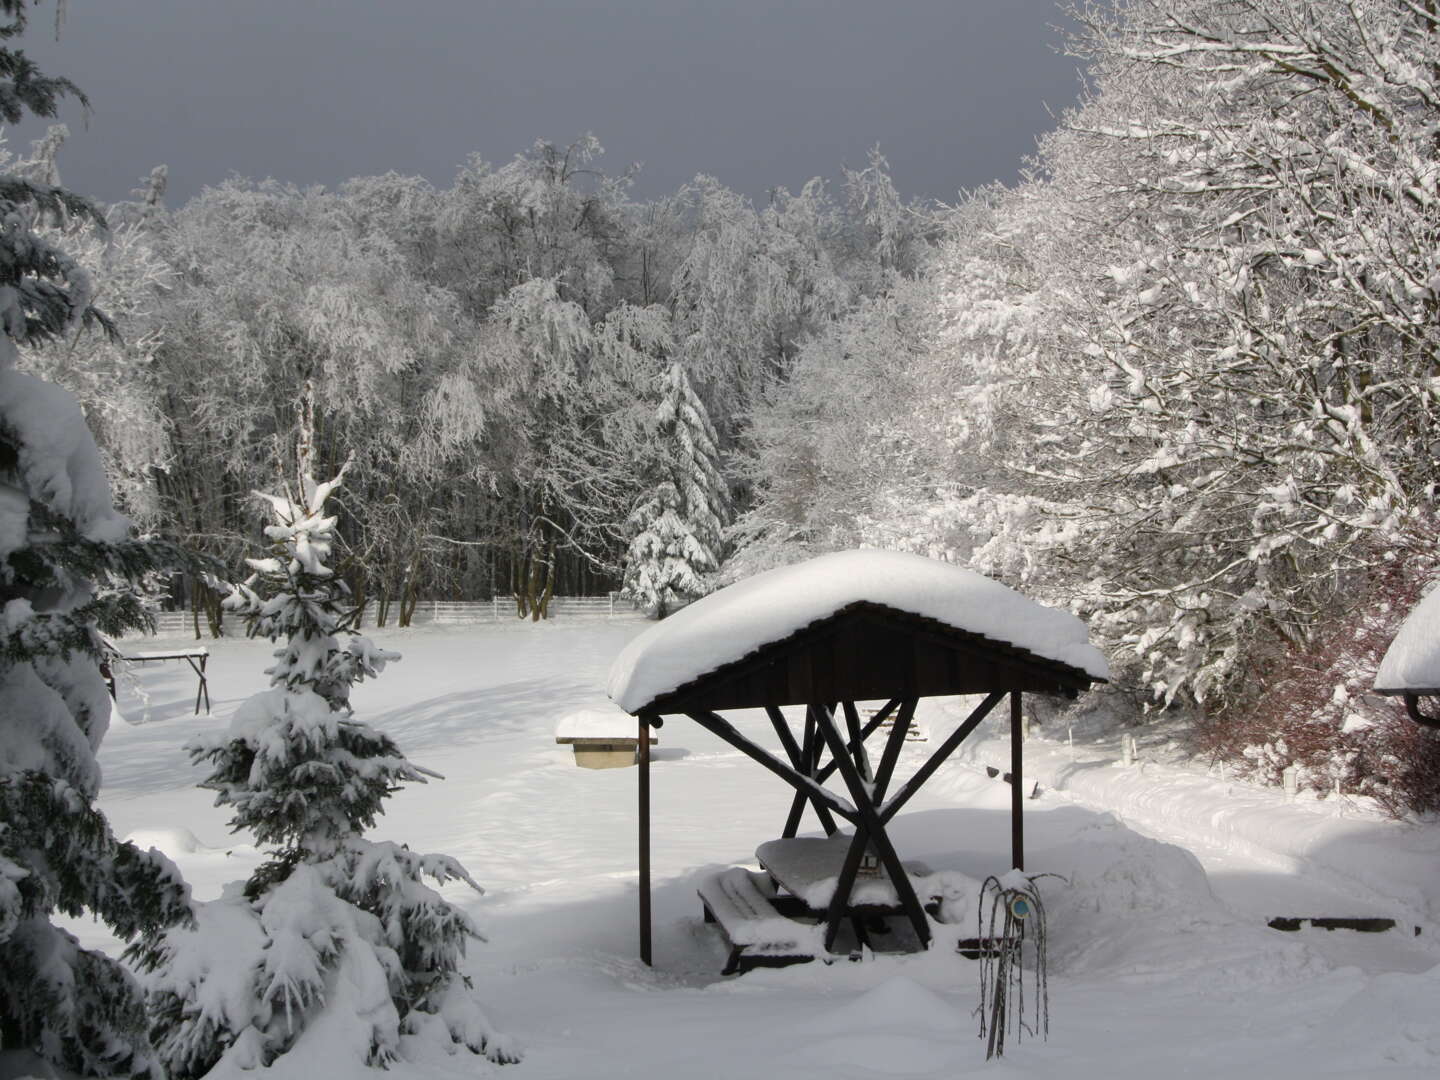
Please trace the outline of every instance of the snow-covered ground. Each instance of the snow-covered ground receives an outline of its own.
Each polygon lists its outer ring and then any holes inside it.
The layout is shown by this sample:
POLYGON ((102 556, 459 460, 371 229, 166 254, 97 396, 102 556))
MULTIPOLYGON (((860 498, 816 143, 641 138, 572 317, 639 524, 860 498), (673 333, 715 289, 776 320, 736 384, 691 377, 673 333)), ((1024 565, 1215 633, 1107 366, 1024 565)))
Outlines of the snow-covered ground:
MULTIPOLYGON (((1152 762, 1123 769, 1095 746, 1031 739, 1026 762, 1042 793, 1026 803, 1027 868, 1065 875, 1042 881, 1050 930, 1050 1038, 1009 1045, 1004 1059, 987 1063, 977 1033, 978 965, 955 954, 947 939, 974 935, 973 922, 944 927, 928 954, 815 964, 720 978, 725 949, 700 918, 696 878, 707 869, 752 862, 755 845, 779 834, 790 796, 776 779, 696 726, 674 719, 661 730, 653 768, 656 965, 648 970, 637 960, 635 771, 577 769, 570 748, 553 742, 557 719, 580 708, 605 708, 605 674, 616 654, 646 624, 632 621, 380 631, 376 641, 406 658, 354 695, 358 714, 388 731, 414 761, 447 777, 397 794, 374 835, 459 857, 488 891, 480 899, 456 890, 491 936, 471 952, 471 971, 494 1020, 525 1045, 525 1062, 502 1070, 470 1057, 392 1070, 392 1076, 437 1077, 495 1071, 524 1078, 727 1077, 752 1072, 789 1078, 983 1075, 997 1077, 1436 1077, 1440 1064, 1440 828, 1393 824, 1360 808, 1296 801, 1152 762), (1383 934, 1267 929, 1268 916, 1394 916, 1403 927, 1383 934)), ((191 717, 195 677, 179 662, 145 665, 121 691, 121 708, 136 724, 116 722, 99 755, 106 775, 100 803, 118 833, 165 849, 203 899, 247 873, 258 857, 244 836, 232 836, 181 749, 189 735, 222 724, 241 699, 262 686, 267 642, 209 642, 212 716, 191 717)), ((891 832, 904 857, 981 877, 1008 867, 1008 789, 983 767, 1003 763, 1001 742, 983 733, 898 818, 891 832)), ((962 703, 938 700, 924 707, 921 725, 942 734, 962 703)), ((775 740, 763 716, 736 715, 737 726, 766 746, 775 740)), ((923 759, 935 741, 907 744, 901 774, 923 759)), ((86 944, 111 945, 101 926, 75 924, 86 944)))

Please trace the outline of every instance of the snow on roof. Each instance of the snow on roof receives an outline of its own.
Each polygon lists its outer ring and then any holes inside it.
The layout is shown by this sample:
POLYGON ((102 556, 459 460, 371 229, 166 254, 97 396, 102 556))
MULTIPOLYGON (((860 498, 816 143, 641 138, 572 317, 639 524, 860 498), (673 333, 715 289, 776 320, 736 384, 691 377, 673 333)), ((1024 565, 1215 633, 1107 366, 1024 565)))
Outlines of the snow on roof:
POLYGON ((661 696, 859 601, 880 604, 1028 650, 1040 657, 1073 666, 1100 680, 1109 676, 1104 656, 1088 642, 1087 628, 1079 618, 1061 610, 1045 607, 1005 586, 966 569, 921 556, 891 551, 858 550, 834 553, 745 579, 695 602, 640 634, 619 654, 609 673, 607 695, 627 712, 634 713, 661 696))
POLYGON ((631 738, 638 740, 636 721, 629 715, 613 707, 604 709, 583 709, 569 713, 561 717, 556 726, 555 735, 559 739, 631 738))
POLYGON ((1432 591, 1417 604, 1406 618, 1383 658, 1376 676, 1375 687, 1377 692, 1396 694, 1407 691, 1440 689, 1440 587, 1432 591))

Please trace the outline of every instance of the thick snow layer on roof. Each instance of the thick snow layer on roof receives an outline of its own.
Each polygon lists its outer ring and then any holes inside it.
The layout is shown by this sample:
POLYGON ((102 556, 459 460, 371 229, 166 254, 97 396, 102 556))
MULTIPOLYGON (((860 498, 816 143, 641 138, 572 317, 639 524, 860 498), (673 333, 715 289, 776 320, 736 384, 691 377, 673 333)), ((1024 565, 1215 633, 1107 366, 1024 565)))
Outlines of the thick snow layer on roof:
POLYGON ((1108 666, 1102 654, 1089 643, 1086 624, 1069 613, 1041 605, 1007 587, 968 570, 921 556, 891 551, 861 550, 835 553, 747 578, 697 601, 639 635, 619 654, 609 674, 607 693, 622 709, 634 713, 659 697, 858 601, 878 603, 1025 649, 1041 657, 1071 665, 1096 678, 1108 678, 1108 666))
MULTIPOLYGON (((561 717, 556 726, 555 734, 557 739, 598 739, 628 738, 638 740, 637 720, 615 708, 601 709, 584 709, 569 713, 561 717)), ((652 735, 650 742, 657 742, 656 738, 652 735)))
POLYGON ((1419 602, 1406 618, 1382 660, 1375 682, 1376 690, 1382 692, 1399 692, 1405 690, 1440 689, 1440 588, 1436 588, 1419 602))

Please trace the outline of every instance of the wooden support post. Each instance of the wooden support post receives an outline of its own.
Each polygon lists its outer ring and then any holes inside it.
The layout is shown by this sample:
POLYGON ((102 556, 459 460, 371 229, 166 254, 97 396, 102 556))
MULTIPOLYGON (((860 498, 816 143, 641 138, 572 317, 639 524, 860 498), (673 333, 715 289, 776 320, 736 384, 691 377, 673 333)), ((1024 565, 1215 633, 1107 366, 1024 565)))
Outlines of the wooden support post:
POLYGON ((643 716, 638 719, 638 765, 639 835, 638 868, 639 872, 639 927, 641 960, 648 966, 652 965, 650 835, 650 733, 648 720, 643 716))
POLYGON ((1021 692, 1015 689, 1011 694, 1011 801, 1012 867, 1019 870, 1024 870, 1023 811, 1024 790, 1022 767, 1022 715, 1021 692))

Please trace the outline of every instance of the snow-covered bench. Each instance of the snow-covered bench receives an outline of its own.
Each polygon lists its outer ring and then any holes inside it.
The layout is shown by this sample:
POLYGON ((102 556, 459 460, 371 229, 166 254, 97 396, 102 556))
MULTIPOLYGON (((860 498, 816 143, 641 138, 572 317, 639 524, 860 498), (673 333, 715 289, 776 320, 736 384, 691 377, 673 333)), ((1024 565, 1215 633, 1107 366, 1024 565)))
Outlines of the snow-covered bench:
MULTIPOLYGON (((598 769, 629 766, 635 764, 639 745, 638 720, 611 707, 611 709, 587 709, 567 714, 558 721, 555 735, 557 743, 572 745, 576 764, 582 767, 598 769)), ((648 741, 652 746, 659 742, 652 729, 648 741)))
POLYGON ((208 658, 208 650, 204 648, 153 651, 123 652, 115 642, 102 637, 101 673, 107 684, 112 700, 116 697, 116 688, 113 669, 114 662, 137 663, 171 660, 182 660, 189 664, 198 679, 197 695, 194 710, 195 715, 199 715, 202 699, 207 715, 211 709, 206 670, 208 658))
POLYGON ((717 924, 732 947, 723 974, 742 973, 756 966, 782 966, 809 961, 824 954, 823 927, 786 917, 787 899, 800 911, 804 909, 791 898, 778 897, 767 875, 749 871, 742 867, 733 867, 705 878, 697 891, 702 903, 705 922, 717 924))

